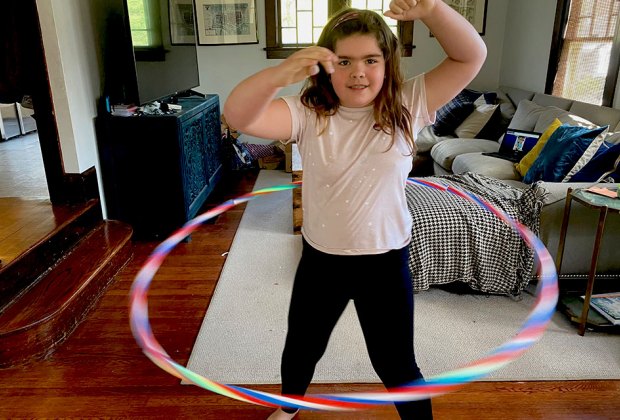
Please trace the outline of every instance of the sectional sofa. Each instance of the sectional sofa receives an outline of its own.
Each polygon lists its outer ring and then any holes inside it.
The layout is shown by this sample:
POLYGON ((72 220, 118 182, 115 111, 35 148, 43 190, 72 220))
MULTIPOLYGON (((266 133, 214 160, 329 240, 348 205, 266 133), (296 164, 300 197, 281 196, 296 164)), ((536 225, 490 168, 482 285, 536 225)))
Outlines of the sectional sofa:
MULTIPOLYGON (((498 105, 496 114, 510 128, 543 133, 556 118, 564 124, 594 127, 609 125, 606 139, 620 144, 620 110, 509 87, 500 87, 493 102, 498 105)), ((471 138, 449 135, 437 136, 429 126, 418 135, 418 154, 413 168, 431 168, 432 175, 443 175, 473 172, 499 179, 510 185, 522 188, 528 187, 513 162, 481 154, 485 152, 498 152, 501 139, 471 138)), ((573 203, 564 254, 562 276, 584 276, 589 272, 594 238, 598 220, 598 213, 577 203, 573 203)), ((547 192, 541 216, 540 237, 552 255, 556 257, 567 189, 572 188, 590 187, 594 183, 554 182, 538 181, 547 192)), ((614 277, 620 275, 620 215, 612 214, 608 217, 599 258, 597 273, 614 277)), ((456 130, 464 134, 468 130, 456 130)))

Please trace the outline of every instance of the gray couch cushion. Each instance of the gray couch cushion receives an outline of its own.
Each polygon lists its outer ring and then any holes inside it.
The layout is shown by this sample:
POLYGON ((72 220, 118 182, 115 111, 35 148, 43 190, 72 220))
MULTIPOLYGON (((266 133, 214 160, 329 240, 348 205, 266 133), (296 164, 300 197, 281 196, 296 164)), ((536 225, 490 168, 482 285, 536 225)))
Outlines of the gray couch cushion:
POLYGON ((573 104, 573 100, 560 97, 553 96, 541 93, 536 93, 532 99, 532 101, 542 106, 552 106, 561 109, 565 110, 569 110, 572 104, 573 104))
POLYGON ((620 109, 611 108, 575 101, 569 110, 573 114, 578 115, 590 121, 599 126, 610 125, 610 131, 615 129, 620 122, 620 109))
MULTIPOLYGON (((509 128, 528 131, 534 131, 536 124, 543 113, 547 111, 547 109, 529 100, 522 100, 518 105, 514 116, 509 125, 509 128)), ((566 113, 568 112, 557 109, 558 111, 566 113)))
POLYGON ((505 93, 498 89, 497 94, 497 102, 499 103, 502 120, 506 122, 506 127, 510 121, 513 117, 516 111, 516 107, 511 100, 505 93))
POLYGON ((503 180, 521 180, 520 174, 515 170, 514 163, 507 160, 489 156, 482 155, 479 151, 475 153, 467 153, 457 156, 454 160, 452 166, 452 173, 457 174, 468 172, 473 172, 498 179, 503 180))
POLYGON ((550 124, 557 118, 564 124, 575 125, 579 125, 593 128, 598 125, 580 116, 578 116, 568 111, 555 106, 544 106, 532 101, 524 100, 521 101, 509 126, 509 128, 543 133, 550 124))
POLYGON ((495 141, 482 139, 467 139, 455 138, 440 142, 431 148, 431 155, 435 163, 436 163, 448 171, 452 171, 452 164, 456 156, 464 153, 479 152, 497 152, 499 149, 499 143, 495 141))
POLYGON ((500 89, 502 92, 506 93, 507 96, 512 102, 515 107, 523 100, 531 100, 534 96, 534 92, 512 87, 505 86, 501 86, 500 89))

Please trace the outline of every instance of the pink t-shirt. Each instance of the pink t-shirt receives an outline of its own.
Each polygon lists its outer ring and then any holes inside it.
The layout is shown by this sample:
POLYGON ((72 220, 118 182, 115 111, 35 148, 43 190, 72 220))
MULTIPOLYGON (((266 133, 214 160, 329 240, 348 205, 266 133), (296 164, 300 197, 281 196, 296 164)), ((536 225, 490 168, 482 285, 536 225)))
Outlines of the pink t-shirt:
MULTIPOLYGON (((319 123, 314 112, 302 105, 299 96, 283 97, 290 109, 292 117, 292 140, 296 141, 301 156, 303 171, 302 203, 303 209, 303 221, 302 234, 309 244, 325 253, 343 255, 377 254, 404 247, 410 242, 412 223, 405 197, 405 186, 407 177, 412 167, 412 157, 405 139, 400 132, 396 137, 394 145, 388 150, 392 137, 374 128, 373 107, 355 108, 339 107, 338 112, 319 123)), ((423 74, 406 81, 403 100, 412 116, 412 130, 415 138, 419 130, 433 122, 427 111, 424 78, 423 74)))

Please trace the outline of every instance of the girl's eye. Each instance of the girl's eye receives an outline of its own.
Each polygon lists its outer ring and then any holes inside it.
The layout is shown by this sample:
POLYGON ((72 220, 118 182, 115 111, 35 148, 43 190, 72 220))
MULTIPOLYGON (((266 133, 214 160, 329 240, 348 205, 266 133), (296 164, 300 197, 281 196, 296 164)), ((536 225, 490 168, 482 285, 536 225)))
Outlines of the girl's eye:
POLYGON ((345 66, 349 64, 350 63, 349 60, 340 60, 338 63, 338 65, 343 66, 345 66))
POLYGON ((374 64, 378 62, 378 60, 370 58, 371 59, 367 59, 367 64, 374 64))

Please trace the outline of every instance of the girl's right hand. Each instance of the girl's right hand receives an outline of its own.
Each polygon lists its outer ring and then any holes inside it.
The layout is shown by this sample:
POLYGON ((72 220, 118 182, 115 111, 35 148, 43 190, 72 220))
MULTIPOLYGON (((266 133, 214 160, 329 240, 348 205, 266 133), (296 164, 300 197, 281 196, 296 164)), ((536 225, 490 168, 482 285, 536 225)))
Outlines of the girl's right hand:
POLYGON ((337 56, 330 50, 324 47, 312 46, 298 51, 291 55, 284 61, 275 67, 275 82, 277 86, 284 87, 301 81, 308 77, 320 73, 319 64, 322 65, 326 72, 330 74, 334 72, 334 64, 337 60, 337 56))

